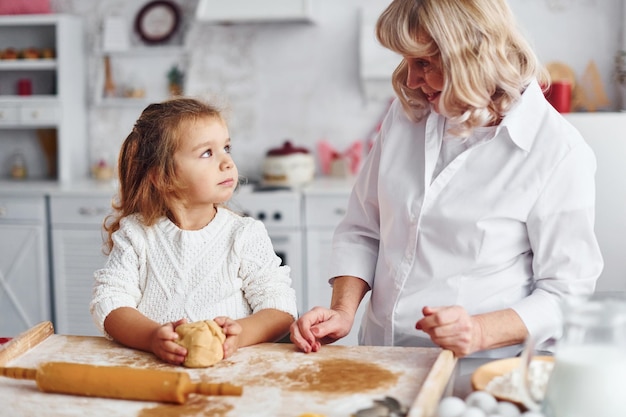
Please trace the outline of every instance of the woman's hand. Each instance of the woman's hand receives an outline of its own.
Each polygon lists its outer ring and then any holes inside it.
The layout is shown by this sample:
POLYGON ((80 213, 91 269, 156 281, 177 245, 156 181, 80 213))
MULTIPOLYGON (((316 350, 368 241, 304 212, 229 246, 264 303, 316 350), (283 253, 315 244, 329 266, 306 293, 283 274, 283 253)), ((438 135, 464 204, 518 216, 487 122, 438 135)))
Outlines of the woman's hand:
POLYGON ((511 308, 475 315, 471 315, 461 306, 428 307, 422 309, 424 317, 416 323, 416 329, 426 332, 433 342, 445 349, 453 351, 455 355, 460 358, 481 350, 491 349, 524 343, 528 335, 528 330, 518 314, 511 308))
POLYGON ((178 334, 175 330, 178 326, 187 322, 187 319, 182 319, 175 322, 167 323, 155 329, 151 334, 150 341, 151 351, 159 358, 166 362, 176 365, 181 365, 183 362, 187 354, 187 350, 176 342, 179 338, 178 334))
POLYGON ((334 342, 347 335, 351 330, 354 318, 355 317, 346 312, 338 309, 330 309, 319 307, 315 307, 303 315, 290 326, 290 338, 296 347, 305 353, 316 352, 320 349, 322 344, 328 344, 334 342))
POLYGON ((241 325, 236 321, 228 317, 221 316, 219 317, 215 317, 214 320, 222 329, 226 337, 223 345, 224 353, 224 358, 227 358, 231 356, 236 352, 240 345, 239 337, 243 329, 241 325))
POLYGON ((424 317, 416 323, 416 329, 421 330, 428 334, 433 342, 443 348, 453 351, 455 355, 460 358, 473 353, 481 349, 481 328, 475 317, 471 316, 462 306, 430 307, 426 306, 422 310, 424 317))

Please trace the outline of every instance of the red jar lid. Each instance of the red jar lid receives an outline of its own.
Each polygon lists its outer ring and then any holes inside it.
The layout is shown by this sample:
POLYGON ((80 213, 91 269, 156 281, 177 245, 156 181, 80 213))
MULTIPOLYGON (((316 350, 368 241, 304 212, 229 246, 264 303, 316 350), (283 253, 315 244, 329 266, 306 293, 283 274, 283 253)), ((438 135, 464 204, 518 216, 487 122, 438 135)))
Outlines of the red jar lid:
POLYGON ((294 147, 290 141, 285 141, 282 147, 278 148, 271 149, 267 152, 267 156, 286 156, 294 154, 301 153, 307 154, 310 152, 305 148, 294 147))

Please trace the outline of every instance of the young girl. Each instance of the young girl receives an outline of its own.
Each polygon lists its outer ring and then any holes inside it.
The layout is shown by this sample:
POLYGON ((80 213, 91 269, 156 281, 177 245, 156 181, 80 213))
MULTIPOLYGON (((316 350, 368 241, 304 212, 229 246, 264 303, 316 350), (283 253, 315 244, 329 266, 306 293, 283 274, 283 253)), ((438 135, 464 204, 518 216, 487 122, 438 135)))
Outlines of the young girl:
POLYGON ((281 260, 275 253, 264 225, 256 220, 238 215, 222 206, 231 198, 238 182, 238 171, 232 158, 229 131, 219 111, 211 106, 191 98, 179 98, 147 106, 123 144, 119 156, 119 200, 113 206, 115 212, 105 220, 104 227, 108 234, 106 245, 108 260, 105 267, 95 272, 95 284, 90 310, 97 326, 108 337, 130 347, 147 351, 172 364, 182 364, 187 351, 175 342, 178 336, 174 328, 185 322, 213 319, 222 327, 226 337, 224 344, 225 357, 230 356, 240 347, 279 339, 285 335, 297 315, 295 293, 291 286, 288 266, 280 266, 281 260))

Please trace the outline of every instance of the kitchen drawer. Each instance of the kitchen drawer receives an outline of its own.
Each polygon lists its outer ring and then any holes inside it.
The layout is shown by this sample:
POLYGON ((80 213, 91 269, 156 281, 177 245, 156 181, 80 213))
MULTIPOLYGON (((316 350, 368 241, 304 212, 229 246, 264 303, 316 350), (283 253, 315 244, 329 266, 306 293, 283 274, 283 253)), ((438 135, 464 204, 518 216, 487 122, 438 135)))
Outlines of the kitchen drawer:
POLYGON ((334 228, 345 216, 349 197, 348 195, 343 196, 335 195, 330 196, 307 196, 305 199, 305 223, 307 228, 312 227, 330 227, 334 228))
POLYGON ((111 204, 111 197, 105 197, 63 196, 54 196, 50 198, 51 218, 52 226, 62 224, 89 225, 101 225, 105 217, 112 211, 111 204))
POLYGON ((20 110, 20 122, 23 124, 32 124, 56 122, 59 118, 58 112, 58 108, 56 106, 44 105, 23 105, 20 110))
POLYGON ((10 223, 31 222, 44 223, 46 216, 45 197, 4 197, 0 196, 0 223, 10 223))
POLYGON ((19 108, 14 106, 0 106, 0 124, 15 124, 19 122, 19 108))

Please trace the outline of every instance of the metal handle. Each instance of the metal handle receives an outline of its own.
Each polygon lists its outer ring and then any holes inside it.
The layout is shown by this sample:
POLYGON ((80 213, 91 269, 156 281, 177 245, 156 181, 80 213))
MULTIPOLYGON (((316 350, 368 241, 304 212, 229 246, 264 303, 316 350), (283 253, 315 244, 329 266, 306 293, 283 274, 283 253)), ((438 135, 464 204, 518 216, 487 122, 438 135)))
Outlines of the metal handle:
POLYGON ((99 207, 80 207, 78 211, 81 216, 90 216, 101 215, 107 213, 107 209, 106 209, 99 207))

